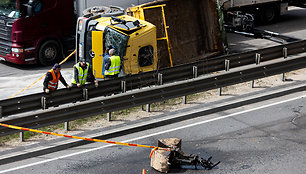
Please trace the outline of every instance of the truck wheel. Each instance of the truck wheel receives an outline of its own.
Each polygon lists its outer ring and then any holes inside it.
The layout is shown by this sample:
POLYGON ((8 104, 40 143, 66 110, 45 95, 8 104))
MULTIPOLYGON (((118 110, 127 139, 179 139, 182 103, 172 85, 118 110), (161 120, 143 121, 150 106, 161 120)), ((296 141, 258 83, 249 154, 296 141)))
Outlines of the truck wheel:
POLYGON ((41 64, 45 66, 53 65, 54 63, 58 63, 58 62, 62 57, 61 51, 61 47, 60 47, 59 43, 54 40, 50 40, 45 42, 40 46, 38 54, 38 59, 41 64))
POLYGON ((274 22, 278 17, 279 16, 279 12, 277 8, 277 5, 273 4, 269 4, 271 5, 267 5, 262 8, 261 13, 261 19, 264 24, 265 22, 265 24, 274 22))

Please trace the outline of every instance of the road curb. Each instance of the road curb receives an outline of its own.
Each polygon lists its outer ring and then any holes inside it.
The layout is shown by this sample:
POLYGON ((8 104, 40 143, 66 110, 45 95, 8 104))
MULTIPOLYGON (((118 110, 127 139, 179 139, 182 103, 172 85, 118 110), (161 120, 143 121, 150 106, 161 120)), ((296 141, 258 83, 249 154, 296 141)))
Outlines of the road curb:
MULTIPOLYGON (((254 103, 287 95, 293 93, 303 91, 306 89, 305 83, 306 81, 300 81, 295 83, 287 85, 283 85, 259 92, 254 92, 253 91, 254 95, 248 94, 250 96, 243 95, 205 104, 200 104, 199 103, 200 107, 193 107, 156 116, 149 118, 139 120, 121 124, 114 126, 110 128, 104 128, 75 135, 88 138, 102 139, 104 140, 153 128, 181 121, 215 113, 242 106, 254 103)), ((1 165, 21 160, 33 157, 66 149, 90 143, 92 142, 76 139, 59 138, 55 140, 46 141, 37 145, 27 146, 3 152, 0 153, 0 165, 1 165)))

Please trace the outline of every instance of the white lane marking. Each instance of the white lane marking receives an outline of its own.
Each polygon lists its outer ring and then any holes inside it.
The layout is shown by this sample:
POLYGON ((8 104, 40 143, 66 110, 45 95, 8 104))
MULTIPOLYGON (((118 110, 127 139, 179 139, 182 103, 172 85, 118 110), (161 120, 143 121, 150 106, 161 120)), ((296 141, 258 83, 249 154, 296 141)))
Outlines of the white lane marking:
MULTIPOLYGON (((186 128, 191 127, 210 122, 227 118, 253 111, 284 103, 300 99, 306 97, 306 95, 305 95, 298 97, 270 104, 247 110, 242 111, 235 113, 219 117, 191 124, 175 128, 168 130, 163 131, 147 135, 140 137, 135 138, 123 141, 121 142, 125 143, 134 141, 150 137, 162 134, 167 133, 186 128)), ((54 158, 34 163, 21 166, 0 171, 0 173, 4 173, 13 171, 41 164, 69 157, 81 154, 90 152, 108 147, 115 146, 115 144, 110 144, 104 146, 86 150, 70 154, 59 157, 54 158)))

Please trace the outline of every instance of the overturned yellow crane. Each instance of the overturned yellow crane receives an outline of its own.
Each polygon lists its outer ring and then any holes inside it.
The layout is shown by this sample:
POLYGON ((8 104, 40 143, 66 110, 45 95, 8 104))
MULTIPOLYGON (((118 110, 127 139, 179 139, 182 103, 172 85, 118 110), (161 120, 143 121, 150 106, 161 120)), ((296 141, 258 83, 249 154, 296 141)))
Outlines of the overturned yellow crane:
POLYGON ((94 75, 98 78, 103 78, 103 71, 105 60, 103 60, 103 54, 107 48, 114 47, 117 51, 117 55, 121 57, 121 65, 122 63, 121 74, 124 75, 135 74, 159 69, 165 67, 170 67, 182 64, 210 58, 222 54, 223 50, 222 33, 218 14, 216 1, 180 0, 162 0, 133 7, 127 9, 127 15, 117 14, 119 13, 110 14, 101 13, 93 14, 88 14, 78 19, 76 39, 76 61, 81 60, 85 60, 93 66, 94 75))

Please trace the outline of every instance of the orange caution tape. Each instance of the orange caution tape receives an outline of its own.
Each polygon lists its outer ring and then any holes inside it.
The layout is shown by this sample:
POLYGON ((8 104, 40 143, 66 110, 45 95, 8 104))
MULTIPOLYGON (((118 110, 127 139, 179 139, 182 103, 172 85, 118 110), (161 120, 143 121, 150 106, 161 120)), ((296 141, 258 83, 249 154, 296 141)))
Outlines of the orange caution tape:
POLYGON ((15 129, 26 131, 28 131, 45 134, 59 136, 70 138, 86 140, 87 141, 101 142, 105 143, 121 145, 126 146, 141 147, 159 149, 170 151, 169 149, 165 148, 158 147, 154 146, 142 145, 140 144, 126 143, 111 141, 106 140, 94 139, 82 137, 68 135, 55 133, 51 132, 42 131, 34 129, 32 129, 16 126, 0 123, 0 126, 6 127, 10 128, 15 129))
POLYGON ((73 52, 62 61, 59 63, 60 65, 66 62, 70 57, 76 53, 76 50, 73 51, 73 52))
POLYGON ((151 157, 154 152, 155 151, 159 148, 155 147, 151 152, 149 157, 151 158, 151 157))
MULTIPOLYGON (((10 99, 21 93, 35 84, 47 75, 45 74, 37 80, 35 82, 23 89, 19 92, 15 94, 8 98, 9 99, 10 99)), ((76 50, 73 51, 73 52, 62 61, 58 64, 63 64, 65 62, 74 54, 75 54, 76 50)))

